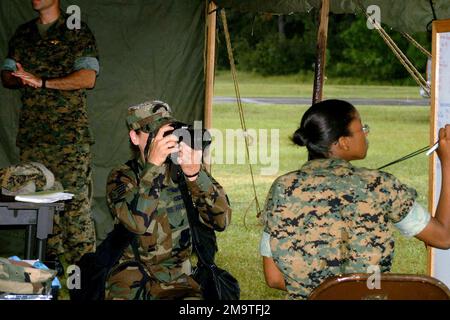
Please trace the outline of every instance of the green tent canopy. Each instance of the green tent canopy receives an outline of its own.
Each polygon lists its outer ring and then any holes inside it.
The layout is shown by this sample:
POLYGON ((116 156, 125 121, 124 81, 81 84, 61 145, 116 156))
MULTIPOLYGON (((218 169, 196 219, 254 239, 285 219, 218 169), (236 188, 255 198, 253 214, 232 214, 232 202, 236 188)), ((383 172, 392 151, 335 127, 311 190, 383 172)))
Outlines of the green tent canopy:
MULTIPOLYGON (((381 13, 381 22, 396 30, 412 33, 421 32, 425 32, 429 23, 434 19, 432 7, 429 0, 330 0, 330 12, 338 14, 347 13, 356 13, 359 9, 359 2, 365 8, 372 5, 379 6, 381 13)), ((243 12, 266 12, 278 14, 284 14, 308 12, 315 8, 320 8, 321 4, 321 0, 213 0, 221 8, 237 10, 243 12)), ((450 1, 446 0, 432 0, 437 19, 450 19, 450 1)))

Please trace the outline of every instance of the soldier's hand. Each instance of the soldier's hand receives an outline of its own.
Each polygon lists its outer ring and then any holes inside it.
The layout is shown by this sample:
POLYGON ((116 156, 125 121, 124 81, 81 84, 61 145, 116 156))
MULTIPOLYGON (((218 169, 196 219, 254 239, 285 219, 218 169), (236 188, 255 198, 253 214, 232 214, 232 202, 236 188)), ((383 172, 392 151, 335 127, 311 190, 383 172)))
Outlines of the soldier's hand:
POLYGON ((183 172, 188 178, 188 179, 192 181, 196 179, 201 167, 202 159, 202 150, 195 150, 191 148, 182 141, 180 144, 180 150, 178 156, 178 162, 183 172), (189 176, 194 176, 190 178, 189 176))
POLYGON ((42 86, 42 79, 26 71, 25 70, 20 63, 16 63, 17 69, 17 71, 13 72, 12 75, 20 79, 23 85, 28 86, 35 88, 41 88, 42 86))
POLYGON ((445 127, 440 129, 439 132, 439 146, 437 150, 437 154, 439 157, 442 166, 450 167, 450 124, 447 124, 445 127))
POLYGON ((171 134, 164 137, 164 134, 169 131, 173 131, 175 129, 168 124, 160 128, 157 134, 151 143, 148 153, 147 161, 155 165, 160 166, 164 163, 169 155, 173 153, 179 152, 178 142, 178 138, 174 135, 171 134))

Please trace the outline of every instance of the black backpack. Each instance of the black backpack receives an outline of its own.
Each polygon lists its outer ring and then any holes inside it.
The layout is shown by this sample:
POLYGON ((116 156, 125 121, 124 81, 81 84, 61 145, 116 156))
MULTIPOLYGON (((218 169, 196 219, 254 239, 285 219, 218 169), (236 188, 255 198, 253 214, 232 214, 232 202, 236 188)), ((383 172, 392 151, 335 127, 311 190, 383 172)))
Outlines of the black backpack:
MULTIPOLYGON (((138 250, 137 238, 136 234, 132 233, 119 223, 114 226, 114 228, 97 248, 95 253, 88 253, 84 255, 76 265, 80 268, 80 279, 81 287, 78 289, 69 289, 69 292, 71 300, 80 301, 101 300, 105 300, 105 284, 110 271, 113 266, 117 264, 122 256, 125 249, 131 244, 137 261, 140 261, 138 250)), ((136 174, 137 161, 131 160, 126 163, 136 174)))
POLYGON ((102 243, 97 248, 96 252, 83 255, 77 265, 80 269, 80 281, 81 285, 80 289, 70 289, 69 291, 71 300, 80 301, 101 300, 105 300, 105 284, 110 270, 120 259, 124 251, 137 236, 128 230, 121 224, 116 224, 113 229, 102 243))
POLYGON ((184 179, 181 169, 177 166, 178 183, 187 212, 192 239, 193 249, 198 258, 197 264, 193 270, 193 278, 201 287, 204 300, 214 301, 221 300, 240 300, 240 286, 238 280, 232 276, 229 272, 219 267, 215 263, 215 256, 218 249, 215 231, 201 223, 199 219, 199 212, 193 204, 192 199, 189 193, 187 185, 184 179))

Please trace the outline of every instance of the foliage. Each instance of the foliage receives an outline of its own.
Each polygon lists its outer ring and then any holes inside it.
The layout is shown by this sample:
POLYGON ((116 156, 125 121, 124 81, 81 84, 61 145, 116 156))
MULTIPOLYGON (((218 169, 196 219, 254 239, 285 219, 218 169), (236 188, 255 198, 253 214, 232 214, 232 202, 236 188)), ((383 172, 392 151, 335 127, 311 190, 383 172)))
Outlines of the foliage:
MULTIPOLYGON (((231 40, 233 45, 236 62, 241 70, 252 71, 262 75, 274 75, 293 74, 305 70, 314 70, 313 66, 315 58, 315 23, 312 15, 299 15, 279 16, 267 14, 262 15, 242 14, 229 14, 228 19, 231 40), (283 24, 283 32, 279 28, 279 24, 283 24)), ((218 62, 219 68, 225 69, 229 66, 224 37, 220 37, 218 62)))
POLYGON ((244 66, 246 70, 252 71, 260 74, 264 76, 273 75, 293 74, 308 68, 308 64, 314 57, 313 51, 307 49, 304 40, 297 36, 290 39, 279 39, 278 35, 274 34, 270 34, 262 41, 256 44, 254 49, 250 48, 247 42, 241 42, 237 50, 247 53, 240 55, 240 63, 244 66), (303 55, 305 59, 298 59, 298 55, 303 55))
MULTIPOLYGON (((308 13, 283 16, 267 14, 258 14, 227 12, 228 23, 236 64, 240 70, 254 72, 264 76, 275 75, 283 75, 314 72, 318 22, 317 24, 318 10, 313 10, 308 13)), ((327 77, 361 78, 362 82, 381 81, 396 81, 408 79, 409 75, 375 30, 368 30, 365 18, 349 14, 343 15, 330 14, 328 37, 327 62, 327 77)), ((417 67, 419 71, 425 74, 426 58, 422 53, 397 32, 387 29, 396 43, 417 67)), ((218 50, 218 69, 229 69, 228 55, 222 30, 224 26, 220 26, 218 50)), ((431 47, 430 35, 426 33, 421 33, 412 36, 427 49, 431 47)), ((413 84, 411 80, 406 84, 413 84)))
MULTIPOLYGON (((348 28, 337 35, 338 40, 345 44, 341 55, 337 54, 338 59, 330 59, 335 62, 333 66, 330 70, 330 73, 340 76, 350 76, 359 75, 369 80, 380 79, 401 79, 409 77, 407 71, 383 41, 376 30, 368 30, 366 26, 366 21, 362 19, 357 19, 348 28)), ((392 38, 396 43, 421 71, 425 71, 426 61, 426 56, 422 54, 400 34, 396 32, 390 32, 392 38)))

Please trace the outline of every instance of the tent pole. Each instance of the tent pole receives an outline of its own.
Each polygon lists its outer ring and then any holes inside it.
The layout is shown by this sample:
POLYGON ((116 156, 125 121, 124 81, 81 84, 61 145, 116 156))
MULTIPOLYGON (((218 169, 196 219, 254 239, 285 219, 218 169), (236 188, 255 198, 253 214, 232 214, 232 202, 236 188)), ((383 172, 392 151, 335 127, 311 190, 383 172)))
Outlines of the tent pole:
MULTIPOLYGON (((205 96, 204 119, 204 128, 211 129, 212 125, 212 111, 214 91, 215 58, 216 40, 216 12, 217 7, 213 1, 208 1, 207 8, 207 28, 206 55, 205 59, 206 63, 205 68, 205 96)), ((210 161, 205 161, 209 164, 205 166, 208 172, 210 172, 210 161)))
POLYGON ((316 103, 322 101, 323 93, 324 76, 325 70, 326 56, 327 42, 328 30, 329 14, 330 0, 322 0, 321 10, 318 33, 317 48, 316 60, 315 69, 314 86, 313 91, 313 103, 316 103))
POLYGON ((215 67, 216 27, 216 6, 214 2, 210 2, 208 6, 207 29, 207 36, 206 63, 206 67, 205 74, 206 72, 205 83, 205 101, 204 124, 205 128, 210 129, 212 125, 212 109, 214 90, 214 75, 215 67))

